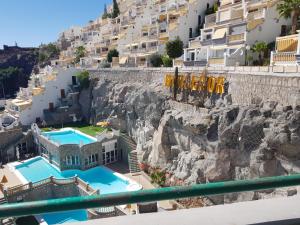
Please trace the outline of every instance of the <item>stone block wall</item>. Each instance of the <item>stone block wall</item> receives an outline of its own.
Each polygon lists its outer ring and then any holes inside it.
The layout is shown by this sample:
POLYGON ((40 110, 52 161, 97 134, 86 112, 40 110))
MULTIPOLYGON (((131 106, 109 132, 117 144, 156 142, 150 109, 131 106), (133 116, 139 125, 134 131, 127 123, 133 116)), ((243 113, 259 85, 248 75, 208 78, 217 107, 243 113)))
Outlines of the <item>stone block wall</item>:
POLYGON ((259 75, 229 74, 225 76, 229 82, 229 92, 232 96, 233 102, 234 104, 247 105, 252 104, 254 99, 258 99, 264 101, 273 100, 271 101, 276 101, 284 105, 294 105, 299 97, 300 83, 300 77, 287 77, 281 76, 259 75))
POLYGON ((23 194, 21 193, 17 195, 11 196, 8 197, 8 202, 11 203, 18 202, 21 198, 23 202, 34 201, 51 199, 62 198, 80 196, 81 194, 79 190, 79 189, 75 183, 70 184, 60 185, 50 184, 46 186, 41 186, 40 188, 36 188, 31 191, 25 192, 23 194))
MULTIPOLYGON (((259 99, 263 101, 272 100, 276 101, 284 105, 293 105, 299 99, 300 83, 300 68, 276 67, 227 67, 223 68, 208 68, 207 71, 208 76, 225 76, 229 84, 229 94, 232 94, 233 104, 248 105, 252 103, 254 99, 259 99)), ((165 73, 174 73, 174 68, 163 68, 155 69, 151 68, 141 69, 136 69, 128 68, 126 69, 106 69, 94 71, 91 71, 91 77, 95 79, 105 79, 118 82, 130 82, 134 83, 138 82, 146 85, 163 86, 165 73)), ((186 74, 186 73, 201 74, 205 68, 198 68, 183 68, 179 70, 179 73, 186 74)))

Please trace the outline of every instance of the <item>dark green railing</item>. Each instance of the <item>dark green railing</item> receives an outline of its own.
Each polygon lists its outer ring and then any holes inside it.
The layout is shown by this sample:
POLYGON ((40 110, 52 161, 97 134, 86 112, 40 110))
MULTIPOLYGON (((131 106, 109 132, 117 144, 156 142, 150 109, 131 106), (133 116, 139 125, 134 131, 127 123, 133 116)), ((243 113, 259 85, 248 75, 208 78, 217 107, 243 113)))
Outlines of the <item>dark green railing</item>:
POLYGON ((238 192, 262 190, 300 185, 300 174, 295 175, 263 178, 251 180, 232 181, 203 184, 188 186, 163 188, 159 189, 145 190, 131 192, 112 194, 105 194, 96 196, 76 197, 31 202, 7 204, 0 207, 0 218, 13 217, 41 214, 45 213, 63 211, 113 206, 136 203, 149 202, 164 200, 176 199, 200 196, 207 196, 238 192))

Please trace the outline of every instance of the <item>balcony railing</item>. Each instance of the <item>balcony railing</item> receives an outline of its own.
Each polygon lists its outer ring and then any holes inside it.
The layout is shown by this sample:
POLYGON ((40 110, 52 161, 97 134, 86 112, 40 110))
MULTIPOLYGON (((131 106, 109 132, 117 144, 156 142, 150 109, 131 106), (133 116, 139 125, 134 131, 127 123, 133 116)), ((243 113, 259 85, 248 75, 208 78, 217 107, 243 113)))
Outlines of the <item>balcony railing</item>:
POLYGON ((96 208, 138 203, 177 199, 201 196, 207 196, 241 192, 263 190, 300 185, 300 174, 296 174, 288 176, 269 177, 250 180, 230 181, 213 183, 201 184, 190 186, 172 187, 148 190, 135 191, 131 192, 113 194, 109 194, 86 196, 65 198, 31 202, 7 204, 0 205, 0 218, 15 217, 20 217, 30 215, 37 215, 47 213, 72 210, 96 208))
POLYGON ((260 10, 248 13, 247 16, 247 20, 255 20, 260 19, 265 17, 265 9, 260 9, 260 10))
POLYGON ((224 58, 210 58, 209 61, 208 60, 209 65, 224 65, 224 58))
POLYGON ((273 53, 272 60, 275 63, 296 63, 296 54, 294 53, 283 52, 281 53, 273 53))
POLYGON ((216 21, 216 13, 209 15, 205 17, 205 21, 204 28, 207 28, 215 25, 216 21))
POLYGON ((245 34, 243 33, 241 34, 229 35, 228 38, 228 43, 240 42, 245 40, 245 34))
POLYGON ((276 40, 276 48, 277 52, 295 52, 297 51, 298 43, 298 39, 299 35, 297 34, 293 35, 292 35, 281 37, 277 37, 276 40))

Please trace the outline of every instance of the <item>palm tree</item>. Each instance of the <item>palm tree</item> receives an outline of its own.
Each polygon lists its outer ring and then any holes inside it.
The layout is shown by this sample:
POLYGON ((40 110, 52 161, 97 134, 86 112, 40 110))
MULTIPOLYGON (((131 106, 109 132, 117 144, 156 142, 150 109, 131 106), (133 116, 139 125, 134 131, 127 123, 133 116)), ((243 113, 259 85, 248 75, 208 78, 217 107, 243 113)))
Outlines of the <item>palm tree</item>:
POLYGON ((263 65, 263 55, 264 53, 268 48, 267 44, 264 42, 259 42, 255 43, 252 47, 252 51, 258 53, 259 55, 259 64, 262 65, 263 65))
POLYGON ((279 13, 280 17, 283 17, 287 19, 292 17, 292 34, 296 34, 298 22, 298 19, 300 15, 300 0, 283 0, 278 4, 277 9, 279 13))

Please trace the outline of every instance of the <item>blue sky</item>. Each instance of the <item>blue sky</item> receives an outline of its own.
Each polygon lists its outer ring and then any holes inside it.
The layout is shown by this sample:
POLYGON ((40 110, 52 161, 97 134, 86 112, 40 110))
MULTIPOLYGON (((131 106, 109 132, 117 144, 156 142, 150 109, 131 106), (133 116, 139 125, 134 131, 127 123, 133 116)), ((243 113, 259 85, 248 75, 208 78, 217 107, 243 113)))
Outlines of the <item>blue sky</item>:
POLYGON ((59 33, 73 25, 84 25, 90 20, 97 18, 103 11, 104 3, 108 4, 112 0, 0 0, 0 48, 2 48, 3 44, 13 45, 16 41, 19 46, 26 47, 38 46, 42 43, 47 43, 56 40, 59 33))

